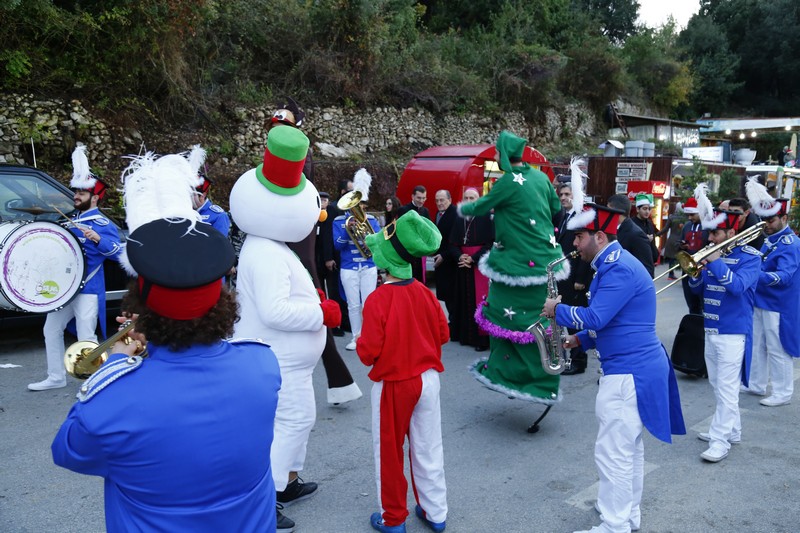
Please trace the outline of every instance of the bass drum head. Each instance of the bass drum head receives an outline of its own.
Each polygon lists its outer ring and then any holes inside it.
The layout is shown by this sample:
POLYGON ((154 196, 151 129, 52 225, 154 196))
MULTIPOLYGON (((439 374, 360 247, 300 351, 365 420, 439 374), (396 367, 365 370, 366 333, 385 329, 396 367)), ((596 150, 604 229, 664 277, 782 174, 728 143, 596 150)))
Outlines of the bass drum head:
POLYGON ((8 309, 39 313, 45 313, 64 307, 79 293, 85 275, 86 263, 84 252, 77 238, 72 232, 53 222, 37 221, 24 223, 8 222, 0 224, 0 307, 8 309))

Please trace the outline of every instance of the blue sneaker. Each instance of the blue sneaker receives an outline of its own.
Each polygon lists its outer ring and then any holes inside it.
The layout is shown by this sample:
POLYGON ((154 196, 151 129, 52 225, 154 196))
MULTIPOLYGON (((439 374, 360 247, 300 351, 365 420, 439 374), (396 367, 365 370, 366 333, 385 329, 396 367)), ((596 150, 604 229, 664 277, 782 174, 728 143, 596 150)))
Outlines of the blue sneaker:
POLYGON ((415 510, 417 517, 421 519, 433 532, 439 533, 445 531, 446 525, 446 520, 439 523, 433 522, 431 520, 427 519, 425 511, 418 505, 416 505, 415 510))
POLYGON ((383 533, 406 533, 405 523, 401 523, 400 525, 392 526, 388 526, 384 524, 382 518, 381 513, 376 512, 371 515, 370 520, 370 524, 374 529, 383 533))

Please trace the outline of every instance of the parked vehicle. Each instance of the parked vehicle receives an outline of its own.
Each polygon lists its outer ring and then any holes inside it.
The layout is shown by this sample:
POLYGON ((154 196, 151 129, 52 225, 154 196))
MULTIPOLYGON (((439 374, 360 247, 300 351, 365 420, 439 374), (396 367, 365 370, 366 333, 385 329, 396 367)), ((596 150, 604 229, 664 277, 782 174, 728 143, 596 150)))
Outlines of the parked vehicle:
MULTIPOLYGON (((76 267, 69 263, 69 253, 83 253, 69 242, 76 241, 61 225, 67 223, 59 211, 69 216, 74 212, 72 191, 42 170, 20 165, 0 164, 0 264, 0 279, 0 329, 43 323, 45 314, 34 312, 37 308, 20 304, 16 294, 13 280, 8 274, 7 264, 12 260, 19 261, 21 257, 11 255, 24 253, 22 245, 15 251, 10 244, 22 242, 21 237, 34 238, 34 233, 39 232, 59 241, 59 236, 63 237, 67 256, 58 246, 46 246, 47 253, 53 253, 52 261, 65 264, 65 270, 69 271, 76 267)), ((107 315, 113 319, 119 312, 121 300, 125 293, 129 278, 116 261, 108 260, 104 266, 106 289, 107 315)), ((72 273, 78 284, 70 292, 70 297, 78 292, 82 275, 72 273)), ((117 229, 123 242, 127 234, 113 218, 109 217, 117 229)), ((32 264, 43 261, 41 257, 28 258, 32 264)), ((46 284, 42 290, 47 290, 46 284)))
MULTIPOLYGON (((450 191, 453 203, 458 203, 466 189, 471 187, 484 191, 484 182, 495 180, 503 175, 494 159, 496 150, 494 145, 484 145, 466 145, 444 146, 429 148, 415 155, 406 167, 399 181, 396 195, 404 204, 411 201, 412 191, 415 186, 422 185, 427 189, 427 199, 425 204, 432 216, 436 214, 435 191, 443 189, 450 191)), ((552 166, 544 155, 536 149, 526 146, 523 156, 523 160, 547 174, 552 182, 555 176, 552 166)))

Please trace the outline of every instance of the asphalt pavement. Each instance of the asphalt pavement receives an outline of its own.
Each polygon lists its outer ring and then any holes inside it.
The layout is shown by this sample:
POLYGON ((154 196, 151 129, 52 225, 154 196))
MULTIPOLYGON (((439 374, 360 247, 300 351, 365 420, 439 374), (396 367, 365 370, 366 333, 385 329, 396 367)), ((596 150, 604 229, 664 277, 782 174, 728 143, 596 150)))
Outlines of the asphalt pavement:
MULTIPOLYGON (((597 428, 594 412, 599 363, 591 356, 587 373, 561 377, 563 401, 552 409, 535 435, 525 430, 544 411, 542 406, 511 399, 483 387, 467 373, 467 366, 483 354, 451 342, 444 347, 441 397, 448 500, 447 532, 572 532, 601 523, 593 507, 598 481, 592 449, 597 428)), ((743 428, 742 443, 733 447, 728 458, 714 465, 699 458, 708 445, 695 437, 698 432, 707 431, 714 408, 713 393, 706 379, 677 374, 688 435, 675 437, 671 446, 645 434, 646 475, 642 507, 642 532, 740 532, 787 533, 800 531, 800 397, 787 407, 760 407, 758 397, 744 394, 740 398, 743 428)), ((0 532, 104 532, 103 483, 100 478, 79 475, 53 466, 49 445, 73 402, 79 381, 70 378, 66 389, 29 393, 26 384, 45 378, 44 343, 39 329, 0 331, 0 532)), ((317 495, 284 510, 297 523, 296 532, 354 533, 371 531, 368 516, 378 510, 371 442, 368 369, 345 347, 348 337, 335 339, 365 397, 341 407, 325 404, 325 375, 321 364, 314 375, 318 411, 302 478, 320 483, 317 495)), ((668 352, 686 307, 679 284, 659 295, 658 333, 668 352)), ((428 531, 413 514, 413 496, 409 489, 408 533, 428 531)), ((800 366, 795 365, 795 380, 800 376, 800 366)))

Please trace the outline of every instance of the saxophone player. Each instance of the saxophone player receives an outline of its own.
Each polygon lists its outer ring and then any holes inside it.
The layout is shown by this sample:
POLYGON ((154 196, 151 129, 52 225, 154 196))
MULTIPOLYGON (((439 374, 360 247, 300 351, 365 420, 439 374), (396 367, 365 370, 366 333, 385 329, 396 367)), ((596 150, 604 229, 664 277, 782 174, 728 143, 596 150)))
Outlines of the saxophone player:
POLYGON ((567 350, 580 345, 585 349, 597 348, 604 376, 600 378, 595 409, 599 427, 595 445, 595 459, 600 479, 596 507, 603 523, 590 531, 626 531, 639 529, 641 520, 640 504, 642 495, 644 454, 642 438, 644 427, 659 440, 669 443, 673 434, 686 434, 674 372, 667 355, 656 334, 656 298, 653 283, 646 269, 615 240, 621 211, 588 203, 586 209, 576 206, 577 214, 568 224, 575 233, 574 244, 582 259, 590 263, 596 274, 590 285, 587 307, 560 304, 561 297, 546 299, 542 314, 555 320, 558 325, 579 330, 577 334, 568 336, 564 345, 567 350))

